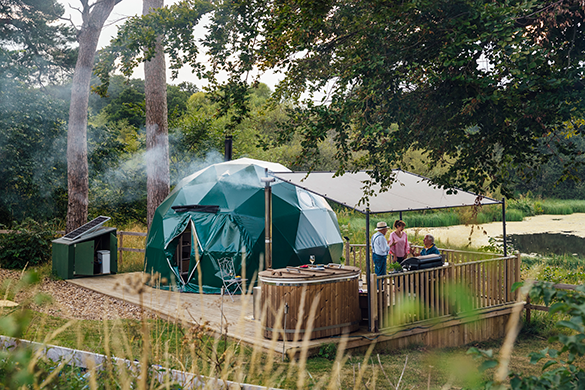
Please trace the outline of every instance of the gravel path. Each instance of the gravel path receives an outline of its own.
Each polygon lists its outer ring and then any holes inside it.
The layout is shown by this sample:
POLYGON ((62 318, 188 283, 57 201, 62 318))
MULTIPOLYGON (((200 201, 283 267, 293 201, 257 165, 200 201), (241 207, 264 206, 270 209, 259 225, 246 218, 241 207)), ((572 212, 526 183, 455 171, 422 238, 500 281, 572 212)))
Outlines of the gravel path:
MULTIPOLYGON (((61 280, 52 280, 46 277, 43 281, 24 291, 17 293, 14 299, 18 303, 22 302, 34 294, 41 293, 51 296, 51 302, 41 305, 33 305, 34 310, 57 317, 69 319, 98 320, 119 318, 124 319, 142 319, 142 314, 139 306, 95 292, 61 280)), ((12 287, 16 286, 21 276, 21 272, 4 269, 0 269, 0 284, 5 288, 9 282, 12 287)), ((148 310, 146 316, 153 319, 157 316, 148 310)))

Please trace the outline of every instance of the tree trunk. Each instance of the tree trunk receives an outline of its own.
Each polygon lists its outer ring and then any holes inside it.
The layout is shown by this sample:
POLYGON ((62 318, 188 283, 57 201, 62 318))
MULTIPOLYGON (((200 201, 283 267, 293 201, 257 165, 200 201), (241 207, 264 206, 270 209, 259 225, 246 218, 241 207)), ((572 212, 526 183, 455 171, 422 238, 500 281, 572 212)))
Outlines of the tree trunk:
MULTIPOLYGON (((169 161, 168 130, 166 85, 166 71, 164 54, 160 37, 157 41, 155 56, 144 64, 145 76, 145 103, 146 125, 146 142, 147 152, 146 157, 147 179, 147 219, 149 228, 156 209, 168 195, 170 184, 169 161)), ((153 9, 164 7, 164 0, 143 0, 143 14, 148 14, 153 9)))
POLYGON ((90 89, 90 80, 94 63, 94 58, 100 34, 105 21, 109 16, 113 8, 120 0, 99 0, 90 8, 88 0, 81 0, 83 7, 82 11, 83 23, 78 33, 79 51, 73 78, 68 127, 67 161, 68 165, 68 206, 66 231, 69 232, 86 223, 88 215, 88 191, 89 187, 87 149, 87 134, 88 104, 90 89))

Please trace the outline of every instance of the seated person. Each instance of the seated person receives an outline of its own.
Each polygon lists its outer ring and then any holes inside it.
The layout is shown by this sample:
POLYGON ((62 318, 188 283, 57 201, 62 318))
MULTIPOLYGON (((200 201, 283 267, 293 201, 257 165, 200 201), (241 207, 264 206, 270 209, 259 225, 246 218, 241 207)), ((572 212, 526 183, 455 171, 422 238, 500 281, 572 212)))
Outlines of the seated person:
POLYGON ((440 252, 434 243, 434 238, 432 235, 428 234, 423 239, 424 247, 421 251, 420 254, 421 256, 434 254, 436 255, 440 255, 440 252))

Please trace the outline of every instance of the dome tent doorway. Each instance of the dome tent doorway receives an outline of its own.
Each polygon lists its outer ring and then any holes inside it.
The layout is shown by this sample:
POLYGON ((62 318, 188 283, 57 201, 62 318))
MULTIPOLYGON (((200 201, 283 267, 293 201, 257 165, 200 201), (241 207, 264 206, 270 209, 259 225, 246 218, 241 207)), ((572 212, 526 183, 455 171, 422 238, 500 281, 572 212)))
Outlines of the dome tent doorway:
MULTIPOLYGON (((145 261, 145 272, 159 274, 168 281, 162 288, 193 292, 199 292, 199 273, 201 277, 202 293, 219 293, 222 285, 221 273, 218 261, 227 257, 232 259, 236 274, 249 279, 258 271, 265 247, 264 238, 265 215, 264 210, 264 184, 261 180, 267 169, 276 172, 290 171, 285 167, 279 164, 244 158, 212 165, 183 179, 156 210, 147 239, 145 261)), ((344 248, 335 213, 324 198, 285 182, 278 180, 272 184, 272 255, 274 268, 307 264, 310 255, 314 255, 319 263, 339 262, 344 248)))

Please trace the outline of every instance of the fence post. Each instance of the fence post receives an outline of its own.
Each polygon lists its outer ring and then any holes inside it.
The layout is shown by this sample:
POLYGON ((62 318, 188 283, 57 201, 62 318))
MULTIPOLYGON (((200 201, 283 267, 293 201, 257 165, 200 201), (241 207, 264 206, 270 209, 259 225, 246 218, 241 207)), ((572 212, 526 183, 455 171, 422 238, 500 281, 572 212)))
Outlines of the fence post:
MULTIPOLYGON (((519 251, 516 251, 515 273, 515 278, 514 283, 519 282, 520 280, 520 270, 521 260, 521 256, 519 251)), ((517 289, 516 292, 515 300, 517 300, 519 296, 520 292, 520 289, 517 289)))
POLYGON ((531 310, 530 297, 528 296, 527 295, 525 307, 526 313, 526 324, 529 325, 530 325, 531 317, 531 310))
POLYGON ((119 233, 119 244, 118 248, 119 256, 119 264, 121 267, 123 260, 123 249, 122 251, 123 245, 123 233, 121 230, 119 233))
POLYGON ((346 258, 345 265, 348 266, 350 265, 350 244, 349 240, 347 240, 344 242, 345 256, 345 260, 346 258))

